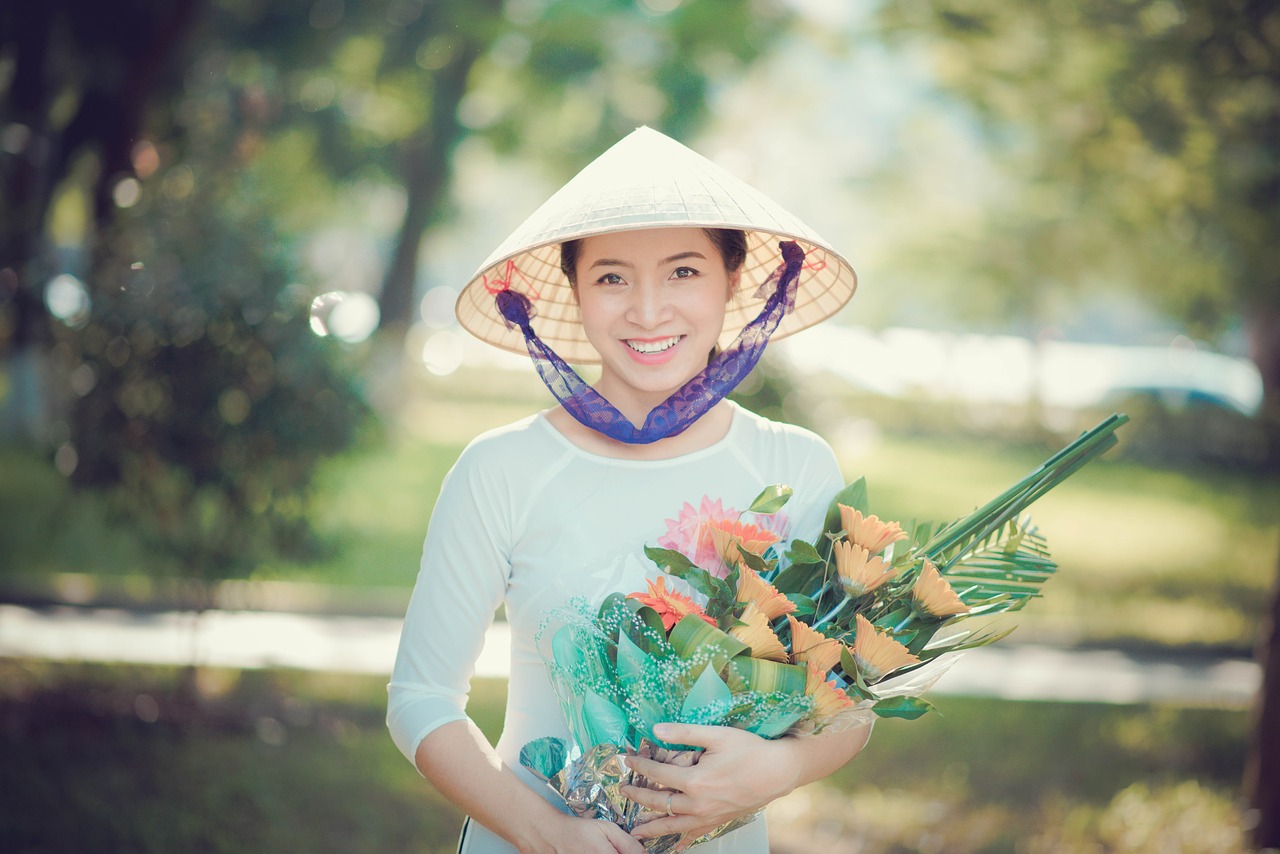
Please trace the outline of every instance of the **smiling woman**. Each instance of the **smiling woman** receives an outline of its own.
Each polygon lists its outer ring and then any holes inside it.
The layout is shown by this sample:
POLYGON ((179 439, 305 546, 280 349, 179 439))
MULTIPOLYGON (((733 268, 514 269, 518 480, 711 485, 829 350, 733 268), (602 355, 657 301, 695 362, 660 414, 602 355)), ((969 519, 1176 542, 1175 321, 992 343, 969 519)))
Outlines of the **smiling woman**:
MULTIPOLYGON (((797 331, 834 313, 850 299, 857 281, 848 262, 799 221, 753 189, 673 140, 642 127, 602 155, 531 216, 483 265, 458 298, 457 315, 464 328, 495 346, 528 354, 559 405, 475 439, 456 462, 435 505, 389 691, 388 724, 399 748, 424 776, 472 817, 460 848, 469 854, 518 851, 633 852, 678 848, 731 823, 740 827, 698 847, 700 851, 752 854, 769 849, 764 821, 750 818, 782 793, 831 773, 860 750, 870 732, 861 727, 809 737, 768 740, 736 728, 673 725, 672 739, 704 748, 695 766, 649 762, 642 773, 664 790, 626 787, 625 796, 660 816, 629 827, 572 816, 518 759, 522 748, 534 740, 570 735, 537 642, 546 612, 581 600, 596 608, 608 595, 654 589, 659 571, 642 552, 679 518, 698 542, 771 483, 790 483, 798 497, 772 519, 772 534, 811 538, 820 530, 829 497, 844 483, 829 446, 812 433, 758 417, 723 399, 757 363, 770 337, 797 331), (464 714, 470 676, 486 630, 501 605, 511 627, 510 689, 502 738, 491 746, 464 714), (592 387, 569 364, 600 363, 600 378, 592 387)), ((665 596, 687 598, 693 591, 677 580, 665 596)))

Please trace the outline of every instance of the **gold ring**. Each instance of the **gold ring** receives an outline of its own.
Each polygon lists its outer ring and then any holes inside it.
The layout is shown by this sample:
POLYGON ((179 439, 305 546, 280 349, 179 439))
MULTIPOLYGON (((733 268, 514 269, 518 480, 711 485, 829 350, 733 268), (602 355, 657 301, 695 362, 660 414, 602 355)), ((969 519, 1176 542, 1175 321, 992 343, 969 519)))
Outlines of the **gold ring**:
POLYGON ((666 803, 666 815, 669 817, 675 816, 672 810, 672 803, 673 793, 669 793, 666 803))

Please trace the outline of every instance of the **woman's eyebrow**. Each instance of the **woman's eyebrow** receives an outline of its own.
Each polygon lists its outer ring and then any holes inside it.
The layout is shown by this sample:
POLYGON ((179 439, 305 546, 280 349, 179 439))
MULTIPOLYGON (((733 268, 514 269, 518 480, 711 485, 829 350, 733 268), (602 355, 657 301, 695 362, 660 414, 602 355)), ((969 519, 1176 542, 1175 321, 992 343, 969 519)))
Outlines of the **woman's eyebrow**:
POLYGON ((667 264, 682 260, 691 259, 700 259, 705 261, 706 257, 703 253, 695 251, 688 251, 679 253, 661 260, 659 264, 667 264))
POLYGON ((591 263, 588 269, 592 269, 596 267, 611 266, 616 266, 628 268, 634 268, 633 264, 627 261, 617 259, 605 258, 600 258, 591 263))
MULTIPOLYGON (((635 265, 631 262, 619 259, 605 258, 595 259, 587 269, 593 269, 597 267, 615 266, 634 269, 635 265)), ((664 265, 687 259, 700 259, 705 261, 706 257, 703 253, 696 251, 686 251, 662 259, 657 263, 664 265)))

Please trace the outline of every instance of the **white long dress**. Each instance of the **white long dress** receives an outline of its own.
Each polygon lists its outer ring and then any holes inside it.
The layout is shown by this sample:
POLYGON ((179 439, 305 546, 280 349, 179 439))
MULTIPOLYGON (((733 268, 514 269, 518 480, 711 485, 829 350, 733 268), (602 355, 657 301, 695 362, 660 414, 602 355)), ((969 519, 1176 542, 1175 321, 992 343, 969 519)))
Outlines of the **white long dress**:
MULTIPOLYGON (((517 761, 521 746, 543 736, 570 737, 534 639, 546 612, 583 596, 595 607, 610 593, 644 590, 646 580, 662 574, 643 554, 643 549, 696 523, 698 514, 743 511, 763 488, 776 482, 792 486, 796 494, 780 515, 789 528, 785 537, 812 539, 819 533, 827 504, 843 482, 830 446, 811 432, 765 419, 735 405, 728 434, 713 446, 661 462, 620 460, 591 454, 572 444, 540 414, 482 435, 466 448, 445 480, 429 525, 419 572, 407 613, 389 689, 388 726, 396 745, 412 763, 420 741, 442 724, 462 719, 475 663, 497 607, 504 604, 511 630, 510 677, 503 733, 495 749, 523 780, 554 804, 554 795, 517 761)), ((696 850, 704 853, 768 851, 763 818, 696 850)), ((469 854, 508 854, 515 849, 473 820, 462 849, 469 854)))

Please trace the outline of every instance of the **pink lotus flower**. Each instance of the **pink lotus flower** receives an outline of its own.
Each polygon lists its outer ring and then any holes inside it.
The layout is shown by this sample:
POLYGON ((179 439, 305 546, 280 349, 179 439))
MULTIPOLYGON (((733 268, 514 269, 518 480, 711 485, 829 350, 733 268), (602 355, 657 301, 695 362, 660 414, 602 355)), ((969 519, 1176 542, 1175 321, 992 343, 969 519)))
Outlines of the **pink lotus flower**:
POLYGON ((728 567, 724 559, 724 552, 729 539, 724 534, 730 534, 751 551, 762 552, 775 542, 785 541, 789 530, 789 519, 784 513, 756 514, 752 523, 741 521, 742 513, 731 507, 724 507, 722 500, 704 496, 696 509, 686 501, 677 518, 664 520, 668 531, 657 540, 660 546, 680 552, 696 565, 721 579, 728 574, 728 567))

